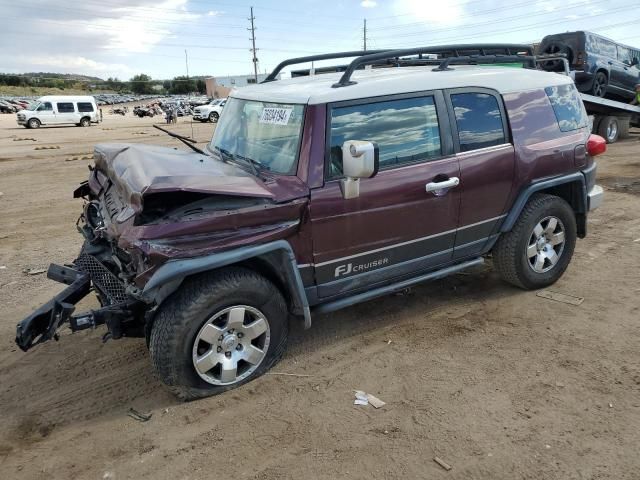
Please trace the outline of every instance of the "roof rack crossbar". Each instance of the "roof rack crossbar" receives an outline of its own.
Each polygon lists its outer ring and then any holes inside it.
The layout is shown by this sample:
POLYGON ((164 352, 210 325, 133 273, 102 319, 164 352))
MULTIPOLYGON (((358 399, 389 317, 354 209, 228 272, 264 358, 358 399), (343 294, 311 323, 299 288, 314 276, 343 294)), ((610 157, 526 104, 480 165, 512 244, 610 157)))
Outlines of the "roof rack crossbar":
MULTIPOLYGON (((513 50, 527 52, 531 52, 532 48, 528 45, 512 44, 484 44, 480 47, 474 44, 462 45, 451 45, 427 47, 421 47, 408 49, 390 50, 374 53, 366 52, 366 54, 354 59, 349 65, 338 82, 333 85, 333 88, 338 88, 356 84, 351 79, 353 72, 361 66, 374 63, 377 61, 391 59, 398 59, 403 56, 433 53, 441 53, 445 51, 472 50, 480 50, 483 52, 490 49, 504 49, 509 52, 513 50)), ((500 59, 506 61, 527 60, 531 68, 535 68, 535 58, 531 55, 499 55, 492 55, 454 56, 446 57, 449 61, 470 60, 480 60, 484 61, 492 59, 500 59)))
POLYGON ((280 63, 276 67, 262 83, 265 83, 277 80, 277 76, 283 68, 292 65, 311 62, 325 60, 354 57, 359 57, 371 54, 378 54, 389 50, 369 50, 367 51, 356 51, 340 52, 302 57, 293 58, 285 60, 280 63))

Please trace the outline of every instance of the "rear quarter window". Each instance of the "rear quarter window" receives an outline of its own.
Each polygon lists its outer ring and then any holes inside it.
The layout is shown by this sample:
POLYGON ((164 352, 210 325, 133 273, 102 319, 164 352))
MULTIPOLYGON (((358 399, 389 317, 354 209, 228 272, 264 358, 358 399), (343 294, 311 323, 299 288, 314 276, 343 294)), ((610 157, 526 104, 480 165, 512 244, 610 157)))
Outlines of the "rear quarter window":
POLYGON ((546 87, 545 92, 550 101, 560 129, 563 133, 579 129, 587 126, 588 122, 588 118, 582 102, 574 85, 568 84, 558 86, 546 87))

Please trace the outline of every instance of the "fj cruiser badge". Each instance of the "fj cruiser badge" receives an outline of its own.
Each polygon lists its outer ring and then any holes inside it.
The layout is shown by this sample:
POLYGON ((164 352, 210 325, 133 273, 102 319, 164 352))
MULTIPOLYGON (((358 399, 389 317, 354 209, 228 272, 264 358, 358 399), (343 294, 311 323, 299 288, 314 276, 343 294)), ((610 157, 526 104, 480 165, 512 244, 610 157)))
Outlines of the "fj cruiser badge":
POLYGON ((336 267, 334 276, 337 277, 348 275, 352 273, 359 273, 375 268, 377 268, 389 263, 389 259, 387 257, 379 259, 373 261, 361 264, 355 264, 350 263, 342 265, 336 267))

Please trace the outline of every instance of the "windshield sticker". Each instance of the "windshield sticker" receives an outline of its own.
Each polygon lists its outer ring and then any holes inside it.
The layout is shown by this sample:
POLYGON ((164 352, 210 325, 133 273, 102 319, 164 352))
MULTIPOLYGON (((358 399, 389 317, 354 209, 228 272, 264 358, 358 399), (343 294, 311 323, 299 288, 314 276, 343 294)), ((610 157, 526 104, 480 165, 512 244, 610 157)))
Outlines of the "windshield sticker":
POLYGON ((262 111, 259 121, 259 123, 264 124, 283 125, 287 125, 293 110, 292 108, 281 108, 265 107, 262 111))

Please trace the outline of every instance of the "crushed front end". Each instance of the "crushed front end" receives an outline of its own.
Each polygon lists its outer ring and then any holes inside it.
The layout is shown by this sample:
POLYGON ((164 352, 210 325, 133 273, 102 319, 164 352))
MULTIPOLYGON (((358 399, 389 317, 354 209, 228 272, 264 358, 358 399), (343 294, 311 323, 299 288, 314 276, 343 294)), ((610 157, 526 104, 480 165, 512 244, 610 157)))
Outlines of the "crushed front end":
POLYGON ((103 210, 111 203, 103 191, 99 199, 92 194, 88 182, 84 182, 74 193, 74 197, 84 198, 86 202, 83 213, 78 220, 78 229, 84 237, 84 243, 78 256, 72 263, 62 266, 51 263, 47 272, 47 278, 68 285, 65 289, 35 311, 17 325, 16 343, 24 352, 42 342, 57 338, 57 330, 67 322, 73 332, 106 324, 108 330, 103 339, 143 335, 144 315, 153 306, 142 300, 138 289, 128 280, 136 275, 130 255, 118 247, 116 242, 107 235, 103 215, 107 214, 103 210), (96 293, 101 308, 75 314, 75 305, 92 292, 96 293))
POLYGON ((166 263, 204 257, 220 251, 288 237, 295 232, 306 203, 307 191, 287 178, 281 186, 277 180, 265 182, 237 167, 204 155, 148 145, 106 144, 96 146, 94 154, 95 167, 90 167, 90 177, 74 191, 74 197, 84 201, 84 206, 76 227, 85 240, 77 258, 67 266, 50 265, 47 277, 68 286, 17 325, 16 344, 25 351, 38 344, 57 337, 56 332, 66 322, 73 332, 106 324, 105 339, 149 335, 155 314, 165 299, 181 285, 182 278, 153 283, 154 274, 166 263), (100 308, 75 314, 75 305, 91 292, 96 292, 100 308), (276 197, 269 188, 285 192, 284 196, 276 197))

